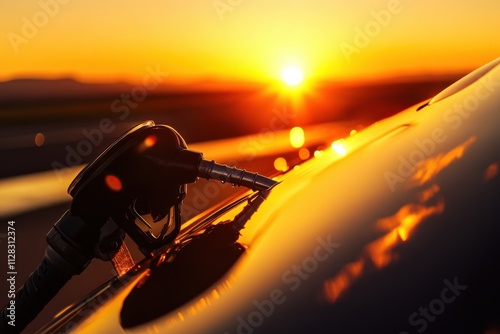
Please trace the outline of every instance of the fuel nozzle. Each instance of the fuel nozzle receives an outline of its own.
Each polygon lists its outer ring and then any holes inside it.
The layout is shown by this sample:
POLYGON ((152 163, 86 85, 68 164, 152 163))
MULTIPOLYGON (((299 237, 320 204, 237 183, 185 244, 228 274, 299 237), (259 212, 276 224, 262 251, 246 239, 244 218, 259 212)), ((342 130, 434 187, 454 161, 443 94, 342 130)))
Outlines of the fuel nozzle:
POLYGON ((235 167, 230 167, 226 165, 219 164, 214 161, 201 160, 198 167, 198 176, 207 179, 215 179, 221 181, 230 183, 234 185, 243 186, 253 190, 262 191, 272 188, 277 182, 269 178, 256 173, 249 172, 235 167))
MULTIPOLYGON (((16 296, 16 316, 20 325, 13 330, 20 331, 25 327, 65 284, 72 276, 81 273, 94 257, 108 260, 118 254, 125 231, 146 255, 174 240, 179 233, 181 224, 180 209, 186 190, 186 184, 195 182, 198 177, 217 180, 259 191, 261 196, 253 200, 230 228, 228 235, 232 238, 236 235, 264 199, 264 194, 278 182, 258 174, 203 159, 202 153, 189 150, 183 138, 171 127, 148 121, 133 128, 121 136, 100 155, 83 169, 68 188, 68 192, 73 198, 70 209, 54 226, 47 236, 48 246, 46 254, 37 270, 32 274, 16 296), (150 214, 154 223, 168 217, 159 234, 155 235, 151 230, 145 231, 137 225, 138 221, 150 226, 140 215, 150 214), (110 228, 107 234, 105 225, 110 228)), ((8 310, 5 306, 0 312, 0 329, 11 330, 6 320, 8 310)))

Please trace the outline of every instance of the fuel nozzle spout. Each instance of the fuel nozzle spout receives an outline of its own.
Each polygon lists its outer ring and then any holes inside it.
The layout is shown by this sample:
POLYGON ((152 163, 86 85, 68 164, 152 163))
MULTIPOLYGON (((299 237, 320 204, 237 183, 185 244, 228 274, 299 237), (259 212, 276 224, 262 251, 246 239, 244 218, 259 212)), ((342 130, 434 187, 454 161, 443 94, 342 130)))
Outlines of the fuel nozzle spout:
POLYGON ((234 167, 230 167, 226 165, 219 164, 214 161, 210 161, 202 159, 198 166, 198 176, 207 179, 215 179, 224 183, 226 182, 234 185, 243 186, 253 190, 260 191, 266 190, 271 188, 277 184, 277 181, 259 174, 250 172, 234 167))

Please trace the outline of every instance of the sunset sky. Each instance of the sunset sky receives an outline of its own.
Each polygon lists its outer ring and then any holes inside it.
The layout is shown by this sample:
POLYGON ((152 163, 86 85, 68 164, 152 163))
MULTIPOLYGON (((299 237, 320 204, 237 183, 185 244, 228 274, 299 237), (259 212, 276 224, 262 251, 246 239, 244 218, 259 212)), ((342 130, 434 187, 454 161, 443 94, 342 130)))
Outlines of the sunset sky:
POLYGON ((2 35, 0 42, 0 81, 23 77, 51 78, 70 77, 89 82, 102 82, 123 80, 136 81, 144 77, 148 66, 168 73, 171 83, 204 79, 266 82, 278 78, 285 66, 294 65, 302 69, 306 80, 335 80, 433 74, 468 71, 500 56, 500 0, 459 1, 403 0, 353 0, 349 1, 291 0, 152 0, 148 1, 112 0, 3 0, 0 5, 0 24, 2 35))

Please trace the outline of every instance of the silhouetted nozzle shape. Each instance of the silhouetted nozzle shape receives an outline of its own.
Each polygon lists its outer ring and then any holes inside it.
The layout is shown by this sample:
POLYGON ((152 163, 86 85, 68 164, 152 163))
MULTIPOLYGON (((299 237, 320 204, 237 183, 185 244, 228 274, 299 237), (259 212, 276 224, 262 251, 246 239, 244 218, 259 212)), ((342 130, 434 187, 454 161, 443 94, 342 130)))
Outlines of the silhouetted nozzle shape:
POLYGON ((271 179, 256 173, 249 172, 237 168, 219 164, 214 161, 201 160, 198 169, 198 176, 207 179, 215 179, 223 182, 227 182, 236 185, 246 187, 250 189, 259 191, 266 190, 274 186, 277 182, 271 179))

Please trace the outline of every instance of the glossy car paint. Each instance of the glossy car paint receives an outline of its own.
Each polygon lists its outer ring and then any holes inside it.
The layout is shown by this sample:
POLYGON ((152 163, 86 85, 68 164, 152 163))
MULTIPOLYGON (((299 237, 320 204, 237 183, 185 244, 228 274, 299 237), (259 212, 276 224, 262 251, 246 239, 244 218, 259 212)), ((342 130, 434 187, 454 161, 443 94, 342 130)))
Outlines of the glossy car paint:
MULTIPOLYGON (((119 280, 111 282, 59 317, 44 330, 53 332, 100 333, 379 333, 481 333, 500 328, 500 201, 500 133, 500 59, 496 59, 488 68, 469 77, 454 90, 417 111, 419 104, 314 154, 315 158, 286 173, 245 227, 239 241, 249 248, 226 275, 193 300, 151 322, 125 330, 120 323, 120 313, 124 300, 137 283, 151 274, 148 267, 153 262, 145 261, 119 280)), ((241 204, 217 218, 216 222, 232 219, 243 208, 241 204)), ((155 307, 155 300, 144 300, 140 308, 155 307)), ((190 276, 177 289, 189 289, 190 276)), ((157 298, 167 298, 159 284, 157 298)))

